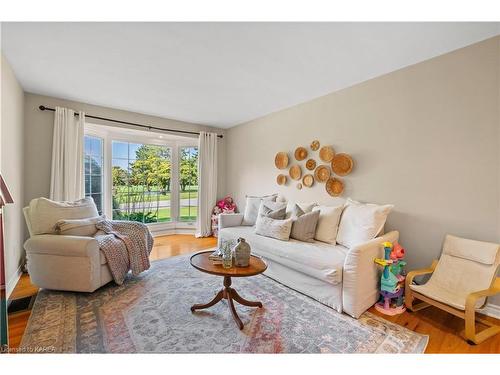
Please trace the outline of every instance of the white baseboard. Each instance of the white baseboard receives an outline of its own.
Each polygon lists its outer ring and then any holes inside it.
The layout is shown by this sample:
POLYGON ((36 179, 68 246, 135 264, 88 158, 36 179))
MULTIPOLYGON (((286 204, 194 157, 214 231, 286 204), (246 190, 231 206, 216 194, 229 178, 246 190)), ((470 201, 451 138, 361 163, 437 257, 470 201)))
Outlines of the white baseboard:
POLYGON ((20 265, 14 274, 10 278, 7 282, 6 287, 6 294, 7 300, 8 300, 11 294, 20 278, 22 274, 22 265, 20 265))
POLYGON ((156 230, 158 231, 152 230, 151 229, 152 236, 155 237, 178 234, 190 234, 194 235, 195 233, 195 229, 193 228, 168 228, 170 229, 156 230))
POLYGON ((478 311, 488 316, 494 317, 495 318, 500 319, 500 306, 488 303, 488 304, 482 309, 478 311))

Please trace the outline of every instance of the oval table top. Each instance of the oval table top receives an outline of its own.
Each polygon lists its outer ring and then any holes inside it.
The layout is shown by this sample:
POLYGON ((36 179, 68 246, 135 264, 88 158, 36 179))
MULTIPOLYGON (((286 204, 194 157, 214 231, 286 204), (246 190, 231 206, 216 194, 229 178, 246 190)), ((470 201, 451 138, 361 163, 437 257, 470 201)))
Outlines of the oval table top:
POLYGON ((190 262, 193 267, 203 272, 219 276, 240 277, 254 276, 263 272, 267 269, 267 265, 264 260, 257 256, 251 254, 249 265, 248 267, 237 267, 225 268, 220 264, 213 264, 212 261, 208 258, 210 254, 212 254, 214 250, 208 250, 191 255, 190 262))

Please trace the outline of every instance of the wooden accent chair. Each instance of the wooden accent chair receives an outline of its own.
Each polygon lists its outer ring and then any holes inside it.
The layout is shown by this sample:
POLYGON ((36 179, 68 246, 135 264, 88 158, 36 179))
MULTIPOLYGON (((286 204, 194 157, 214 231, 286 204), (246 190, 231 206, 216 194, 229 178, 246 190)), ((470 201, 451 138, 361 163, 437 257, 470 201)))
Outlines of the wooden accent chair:
POLYGON ((432 305, 465 320, 465 332, 461 333, 469 343, 478 344, 490 337, 500 332, 500 327, 488 321, 476 317, 476 309, 483 308, 487 301, 487 297, 500 293, 500 277, 497 276, 500 264, 500 245, 455 237, 448 234, 445 239, 441 256, 439 260, 434 260, 429 268, 409 272, 406 278, 405 303, 409 310, 416 311, 432 305), (431 277, 424 285, 417 285, 413 284, 414 277, 432 273, 431 277), (476 321, 487 326, 483 331, 476 333, 476 321), (415 298, 423 302, 414 305, 415 298))

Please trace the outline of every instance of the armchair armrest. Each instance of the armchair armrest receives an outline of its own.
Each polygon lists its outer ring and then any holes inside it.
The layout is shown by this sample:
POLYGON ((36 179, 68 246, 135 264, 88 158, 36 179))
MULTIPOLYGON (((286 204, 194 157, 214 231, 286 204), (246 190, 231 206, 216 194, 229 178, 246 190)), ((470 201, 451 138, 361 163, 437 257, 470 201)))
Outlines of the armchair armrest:
POLYGON ((219 217, 218 224, 219 230, 223 229, 224 228, 237 226, 241 226, 243 221, 243 214, 239 213, 236 213, 232 214, 220 214, 219 217))
POLYGON ((381 244, 387 241, 393 242, 399 239, 399 231, 392 231, 381 236, 361 244, 359 244, 349 249, 344 263, 343 274, 343 310, 355 318, 357 318, 378 300, 379 294, 379 278, 381 270, 374 262, 374 258, 379 258, 383 256, 383 250, 381 244))
POLYGON ((55 255, 71 257, 89 257, 99 255, 99 247, 97 241, 91 237, 44 234, 45 235, 37 235, 30 238, 25 242, 24 247, 28 255, 33 254, 38 254, 55 255))
MULTIPOLYGON (((478 291, 471 293, 467 296, 465 305, 466 307, 465 311, 475 311, 473 310, 482 306, 476 306, 478 299, 495 295, 500 293, 500 277, 496 277, 489 288, 484 290, 478 291)), ((486 299, 485 302, 486 304, 486 299)))
POLYGON ((438 263, 438 259, 434 259, 430 267, 422 269, 415 270, 410 272, 406 275, 405 284, 405 288, 409 288, 409 285, 411 285, 415 277, 429 274, 433 273, 438 263))

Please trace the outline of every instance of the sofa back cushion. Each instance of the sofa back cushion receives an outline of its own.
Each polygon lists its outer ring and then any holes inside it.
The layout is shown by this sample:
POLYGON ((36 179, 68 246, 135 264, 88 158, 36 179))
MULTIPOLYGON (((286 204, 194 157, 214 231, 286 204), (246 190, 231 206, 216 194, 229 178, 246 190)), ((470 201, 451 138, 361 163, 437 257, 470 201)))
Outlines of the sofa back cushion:
POLYGON ((336 240, 340 219, 345 205, 337 206, 325 206, 321 205, 313 208, 313 212, 318 211, 319 213, 319 217, 318 224, 316 229, 315 238, 316 240, 328 243, 334 245, 336 244, 336 240))
POLYGON ((387 205, 365 204, 352 200, 348 198, 345 207, 341 216, 336 242, 348 248, 351 248, 356 245, 370 240, 374 238, 380 233, 384 226, 388 215, 394 206, 392 205, 387 205))
POLYGON ((247 226, 252 226, 256 224, 257 219, 261 201, 268 201, 275 202, 277 197, 277 193, 272 195, 260 196, 246 196, 246 202, 242 225, 247 226))
POLYGON ((32 235, 47 234, 56 234, 56 225, 59 220, 68 219, 82 219, 96 217, 99 215, 92 197, 88 197, 74 202, 58 202, 50 200, 46 198, 37 198, 32 200, 29 205, 29 223, 32 235))
POLYGON ((307 213, 311 212, 314 207, 318 205, 316 202, 297 202, 289 201, 287 204, 286 213, 286 217, 287 219, 293 216, 296 211, 297 211, 297 206, 303 213, 307 213))
POLYGON ((314 238, 316 231, 317 226, 320 213, 319 211, 311 211, 313 212, 305 213, 296 217, 292 217, 291 220, 293 221, 291 231, 290 237, 300 241, 307 242, 314 242, 314 238))
POLYGON ((266 216, 275 219, 281 220, 285 218, 286 210, 286 203, 269 201, 262 200, 259 207, 258 216, 266 216))
POLYGON ((255 233, 259 235, 269 237, 280 240, 287 241, 289 240, 291 230, 292 226, 292 219, 277 220, 264 216, 259 216, 256 221, 255 233))

